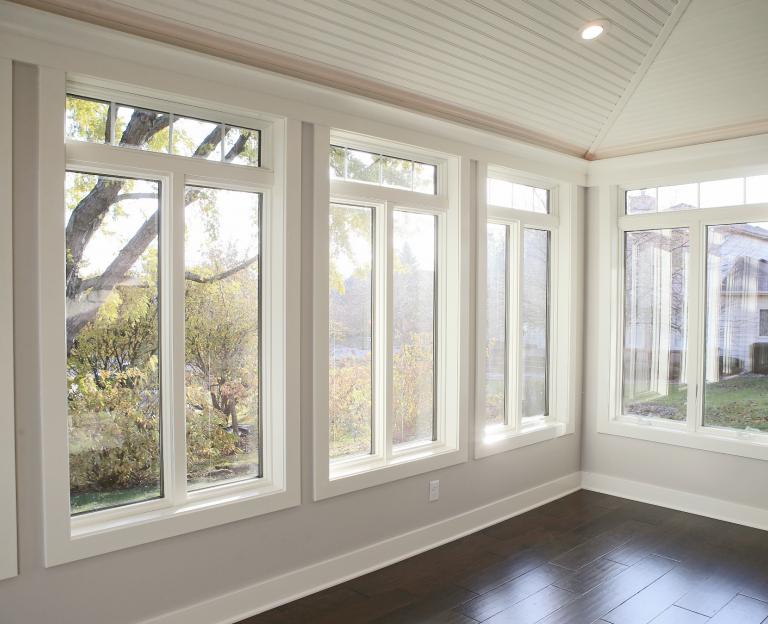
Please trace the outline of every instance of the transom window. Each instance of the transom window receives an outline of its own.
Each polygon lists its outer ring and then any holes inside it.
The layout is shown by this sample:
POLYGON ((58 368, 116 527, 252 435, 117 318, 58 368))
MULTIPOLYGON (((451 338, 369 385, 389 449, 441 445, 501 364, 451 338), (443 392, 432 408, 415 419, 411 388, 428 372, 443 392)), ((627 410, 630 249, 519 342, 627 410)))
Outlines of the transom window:
POLYGON ((623 252, 622 263, 621 349, 615 364, 620 373, 620 394, 616 413, 620 421, 677 429, 691 433, 766 444, 768 429, 768 345, 766 341, 768 296, 768 223, 764 219, 766 204, 744 205, 768 200, 763 194, 768 176, 756 176, 625 192, 622 208, 629 214, 619 219, 623 252), (675 214, 694 207, 700 210, 675 214))
POLYGON ((316 291, 318 310, 318 358, 324 360, 317 383, 328 393, 317 400, 328 407, 316 420, 316 496, 321 498, 456 462, 460 452, 458 393, 458 355, 460 329, 457 300, 461 282, 458 271, 461 261, 459 206, 455 195, 434 192, 452 185, 441 176, 456 175, 458 167, 447 158, 420 150, 431 185, 427 193, 415 188, 421 163, 409 155, 418 150, 385 142, 377 149, 375 139, 361 137, 349 145, 363 144, 367 149, 340 148, 335 140, 329 146, 331 168, 327 174, 330 202, 324 214, 328 227, 315 241, 328 255, 318 258, 317 280, 328 284, 324 292, 316 291), (399 183, 392 182, 390 166, 405 174, 399 183), (370 184, 350 184, 349 181, 366 181, 370 184))

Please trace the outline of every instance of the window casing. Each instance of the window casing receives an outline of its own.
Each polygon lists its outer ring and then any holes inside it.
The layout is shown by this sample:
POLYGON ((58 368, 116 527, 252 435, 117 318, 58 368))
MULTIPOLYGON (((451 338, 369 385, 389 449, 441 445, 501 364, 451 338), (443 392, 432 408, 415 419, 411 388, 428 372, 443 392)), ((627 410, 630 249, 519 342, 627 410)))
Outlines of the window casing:
MULTIPOLYGON (((134 403, 142 410, 154 401, 158 404, 139 417, 139 430, 153 430, 149 446, 156 444, 148 494, 122 500, 103 501, 70 509, 70 477, 76 477, 66 443, 74 430, 67 431, 68 393, 61 383, 69 366, 61 359, 67 342, 63 326, 64 304, 47 306, 44 312, 44 346, 51 357, 44 367, 47 423, 64 423, 65 430, 52 424, 43 431, 47 480, 46 505, 47 564, 53 565, 299 504, 297 464, 296 413, 289 408, 287 370, 297 362, 284 337, 295 316, 288 308, 294 296, 288 283, 297 267, 286 244, 297 220, 290 214, 286 191, 285 150, 296 137, 284 121, 256 119, 237 127, 261 125, 269 139, 262 144, 262 168, 77 140, 66 139, 66 160, 41 161, 41 167, 52 169, 40 188, 51 200, 41 204, 41 273, 49 292, 65 292, 64 252, 65 234, 53 210, 64 210, 64 189, 53 184, 63 176, 53 168, 59 164, 76 187, 79 175, 93 183, 99 179, 137 180, 121 187, 133 202, 154 202, 157 252, 146 251, 128 272, 148 267, 158 275, 150 280, 127 272, 118 306, 131 301, 130 289, 156 289, 156 303, 150 303, 154 317, 147 325, 155 343, 152 364, 139 379, 155 376, 156 391, 143 391, 134 403), (195 318, 189 306, 209 305, 214 296, 202 291, 215 284, 228 309, 240 305, 248 314, 230 314, 231 320, 216 326, 227 336, 214 335, 206 317, 230 318, 201 309, 195 318), (216 436, 216 451, 238 461, 236 467, 224 460, 201 467, 191 460, 203 457, 216 436), (189 343, 190 337, 207 341, 209 371, 189 356, 198 346, 189 343), (221 340, 237 345, 237 364, 221 340), (200 392, 192 393, 189 385, 197 374, 200 392), (239 401, 241 423, 230 408, 239 401), (245 292, 258 303, 241 301, 245 292), (215 358, 228 358, 226 366, 215 358)), ((52 71, 41 83, 41 133, 48 146, 60 145, 65 131, 63 120, 64 82, 61 74, 52 71)), ((119 255, 138 239, 131 230, 121 239, 117 220, 104 219, 116 229, 121 253, 99 242, 102 255, 119 255)), ((128 95, 99 92, 99 100, 135 102, 128 95)), ((114 205, 131 221, 131 200, 114 205)), ((221 119, 217 112, 205 111, 196 118, 221 119)), ((154 102, 136 101, 150 110, 164 110, 154 102)), ((91 93, 90 89, 69 85, 66 92, 91 93)), ((184 109, 184 105, 161 103, 173 110, 184 109)), ((83 274, 87 286, 94 278, 83 274)))
POLYGON ((637 208, 643 192, 620 188, 614 197, 613 219, 615 254, 611 263, 617 279, 612 283, 611 398, 609 417, 599 420, 600 431, 756 458, 768 458, 768 421, 763 410, 752 401, 763 395, 768 371, 762 371, 767 357, 760 329, 766 261, 768 253, 767 203, 756 203, 767 176, 753 176, 657 188, 660 195, 663 189, 685 189, 697 201, 660 212, 628 209, 631 200, 637 208), (735 198, 737 205, 723 205, 722 196, 735 198))
POLYGON ((315 498, 324 498, 465 461, 466 422, 462 419, 461 403, 466 395, 460 377, 466 307, 461 301, 467 250, 461 223, 465 217, 459 197, 466 173, 458 159, 339 131, 317 128, 315 136, 315 294, 315 498), (336 179, 328 173, 329 147, 340 144, 377 154, 393 154, 398 158, 432 164, 436 174, 436 195, 336 179), (355 402, 344 388, 351 383, 357 392, 355 402))
POLYGON ((561 272, 570 277, 573 267, 573 233, 571 221, 574 211, 568 187, 548 181, 528 179, 503 167, 481 165, 478 177, 479 231, 477 323, 478 327, 477 393, 475 455, 481 457, 560 436, 572 430, 572 408, 567 396, 572 371, 567 357, 558 359, 557 353, 564 352, 572 334, 573 315, 564 315, 572 298, 569 281, 561 279, 561 272))

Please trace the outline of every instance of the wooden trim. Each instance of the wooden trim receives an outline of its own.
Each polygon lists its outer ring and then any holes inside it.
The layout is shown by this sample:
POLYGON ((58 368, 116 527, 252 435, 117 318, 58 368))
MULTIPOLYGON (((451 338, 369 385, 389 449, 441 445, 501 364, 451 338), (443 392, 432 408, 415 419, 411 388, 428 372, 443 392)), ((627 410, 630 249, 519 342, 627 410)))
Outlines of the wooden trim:
POLYGON ((10 0, 18 4, 165 43, 354 94, 427 115, 492 133, 540 147, 579 157, 585 156, 583 148, 493 117, 369 79, 362 75, 337 69, 330 66, 303 58, 278 52, 271 48, 154 15, 150 22, 146 13, 106 0, 10 0))

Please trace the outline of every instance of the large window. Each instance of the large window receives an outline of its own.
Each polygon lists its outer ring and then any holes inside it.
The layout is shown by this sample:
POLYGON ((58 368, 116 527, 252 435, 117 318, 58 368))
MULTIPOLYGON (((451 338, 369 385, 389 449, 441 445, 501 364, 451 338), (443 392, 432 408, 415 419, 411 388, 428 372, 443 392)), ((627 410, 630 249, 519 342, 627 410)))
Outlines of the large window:
MULTIPOLYGON (((66 164, 63 215, 46 214, 43 221, 65 227, 45 229, 58 256, 48 255, 40 262, 62 278, 63 311, 61 343, 51 334, 52 353, 62 349, 67 357, 57 375, 67 383, 61 397, 66 408, 68 460, 61 471, 67 478, 69 526, 48 525, 51 561, 67 560, 296 504, 297 492, 289 490, 289 422, 286 406, 286 255, 287 225, 282 174, 258 166, 271 147, 262 143, 262 131, 248 129, 264 123, 162 101, 136 100, 124 94, 97 96, 66 96, 66 164), (119 529, 126 534, 111 541, 108 535, 119 529)), ((60 457, 53 426, 47 437, 47 458, 60 457)), ((48 502, 60 517, 64 500, 56 494, 48 502)))
MULTIPOLYGON (((558 259, 570 255, 570 205, 559 201, 558 185, 524 181, 510 170, 493 166, 488 168, 480 194, 481 216, 486 222, 483 246, 485 257, 478 296, 478 341, 483 347, 478 362, 478 392, 476 454, 482 456, 560 435, 567 431, 570 418, 567 408, 557 409, 556 374, 557 364, 551 356, 562 341, 568 339, 570 321, 563 326, 554 309, 558 298, 568 299, 567 286, 558 282, 558 259)), ((568 386, 568 370, 563 367, 563 386, 568 386)))
POLYGON ((617 382, 612 419, 603 427, 607 430, 727 452, 763 457, 761 447, 768 444, 768 313, 768 223, 764 220, 767 176, 752 176, 640 189, 627 189, 620 195, 619 240, 622 247, 619 289, 622 304, 617 307, 619 336, 613 368, 617 382))
MULTIPOLYGON (((345 135, 339 139, 335 132, 327 159, 315 167, 326 175, 326 186, 317 189, 318 204, 330 196, 330 203, 317 206, 316 215, 326 215, 327 227, 317 229, 316 340, 318 355, 328 366, 317 367, 320 406, 316 423, 316 496, 322 498, 461 461, 459 407, 461 384, 458 378, 461 318, 459 266, 463 263, 457 200, 448 190, 456 185, 445 177, 457 174, 458 166, 447 158, 401 146, 345 135), (422 169, 429 171, 429 192, 416 187, 422 169), (369 184, 349 184, 350 180, 369 184)), ((316 140, 328 142, 328 134, 316 140)), ((323 160, 319 147, 315 155, 323 160)))

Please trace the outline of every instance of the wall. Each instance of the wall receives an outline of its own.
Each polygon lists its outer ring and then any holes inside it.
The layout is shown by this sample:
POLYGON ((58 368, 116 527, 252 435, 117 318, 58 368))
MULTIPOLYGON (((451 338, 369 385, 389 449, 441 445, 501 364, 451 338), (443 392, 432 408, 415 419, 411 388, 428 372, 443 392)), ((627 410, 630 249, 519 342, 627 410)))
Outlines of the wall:
MULTIPOLYGON (((41 359, 37 310, 51 293, 41 292, 37 280, 36 203, 37 167, 36 90, 37 70, 33 65, 14 63, 14 248, 16 415, 20 576, 0 584, 0 623, 5 624, 34 624, 53 621, 59 624, 126 624, 141 621, 279 575, 459 514, 580 470, 580 447, 578 433, 465 464, 316 503, 311 501, 312 345, 312 216, 311 177, 302 179, 302 269, 301 290, 302 408, 302 506, 291 509, 49 569, 43 563, 41 436, 42 426, 38 382, 41 359), (427 481, 436 478, 441 480, 441 501, 427 503, 427 481)), ((304 140, 310 140, 312 125, 304 124, 304 140)), ((304 159, 311 157, 312 150, 304 148, 304 159)), ((307 160, 303 171, 312 171, 307 160)))
POLYGON ((606 192, 606 186, 590 188, 587 193, 585 327, 585 371, 593 371, 585 375, 582 442, 582 470, 691 493, 748 506, 768 509, 767 485, 768 481, 768 462, 759 460, 612 435, 598 433, 596 429, 596 416, 608 410, 608 396, 605 373, 609 364, 610 352, 600 346, 601 332, 610 331, 601 302, 604 291, 610 285, 599 283, 599 192, 606 192))

